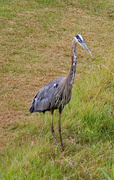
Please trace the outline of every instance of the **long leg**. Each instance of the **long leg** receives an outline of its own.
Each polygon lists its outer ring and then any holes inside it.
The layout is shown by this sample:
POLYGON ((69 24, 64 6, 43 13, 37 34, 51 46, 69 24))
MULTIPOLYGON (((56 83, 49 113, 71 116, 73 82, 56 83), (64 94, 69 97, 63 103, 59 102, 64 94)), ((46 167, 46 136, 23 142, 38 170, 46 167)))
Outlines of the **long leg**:
POLYGON ((62 111, 60 107, 59 112, 59 124, 58 128, 59 132, 60 140, 62 148, 62 151, 64 151, 62 139, 61 130, 61 115, 62 111))
POLYGON ((53 114, 54 110, 52 109, 50 110, 51 114, 51 130, 53 137, 55 141, 56 146, 57 145, 57 141, 55 135, 53 123, 53 114))

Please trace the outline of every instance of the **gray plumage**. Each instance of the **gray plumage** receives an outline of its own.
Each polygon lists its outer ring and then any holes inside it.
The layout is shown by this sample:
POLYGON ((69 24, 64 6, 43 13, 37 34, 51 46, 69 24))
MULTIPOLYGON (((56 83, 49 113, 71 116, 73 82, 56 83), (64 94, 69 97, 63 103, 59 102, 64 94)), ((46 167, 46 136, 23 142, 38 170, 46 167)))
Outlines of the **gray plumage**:
POLYGON ((52 108, 57 109, 57 90, 59 90, 60 82, 61 82, 66 79, 64 78, 66 77, 60 77, 52 81, 39 90, 39 91, 34 98, 34 100, 32 104, 31 105, 30 110, 31 114, 33 112, 41 112, 45 113, 43 112, 48 111, 52 108))
POLYGON ((77 34, 79 35, 75 36, 72 42, 71 55, 71 67, 69 73, 67 77, 60 77, 52 81, 39 90, 40 91, 36 94, 30 107, 30 111, 31 113, 36 112, 41 112, 50 111, 51 113, 51 119, 52 123, 51 128, 52 133, 55 140, 56 145, 57 143, 57 142, 54 131, 53 122, 53 115, 54 109, 59 109, 59 131, 62 148, 63 151, 63 146, 61 132, 61 116, 62 110, 63 110, 65 105, 68 104, 71 98, 72 90, 72 86, 74 82, 74 80, 76 69, 77 60, 76 51, 76 43, 80 44, 82 46, 92 55, 85 43, 85 42, 84 38, 81 35, 77 34))

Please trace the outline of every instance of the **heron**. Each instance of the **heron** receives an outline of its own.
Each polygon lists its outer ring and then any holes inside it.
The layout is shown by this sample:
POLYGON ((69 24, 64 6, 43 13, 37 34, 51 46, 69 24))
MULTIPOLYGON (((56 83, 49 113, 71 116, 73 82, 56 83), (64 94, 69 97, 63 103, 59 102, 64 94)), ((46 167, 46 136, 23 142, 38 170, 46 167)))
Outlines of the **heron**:
POLYGON ((40 89, 33 99, 33 101, 30 107, 30 113, 37 112, 41 113, 41 112, 45 113, 46 111, 50 111, 51 115, 51 131, 56 145, 58 146, 57 140, 55 134, 53 122, 53 114, 55 109, 58 109, 59 111, 59 117, 58 128, 62 151, 64 150, 61 132, 61 115, 64 108, 66 104, 68 104, 71 99, 72 91, 72 86, 73 86, 76 69, 77 62, 76 49, 76 44, 78 44, 84 47, 89 53, 92 57, 92 55, 90 51, 85 43, 85 41, 82 35, 79 34, 75 36, 72 41, 71 52, 71 65, 70 70, 67 76, 68 77, 59 77, 56 79, 52 81, 40 89))

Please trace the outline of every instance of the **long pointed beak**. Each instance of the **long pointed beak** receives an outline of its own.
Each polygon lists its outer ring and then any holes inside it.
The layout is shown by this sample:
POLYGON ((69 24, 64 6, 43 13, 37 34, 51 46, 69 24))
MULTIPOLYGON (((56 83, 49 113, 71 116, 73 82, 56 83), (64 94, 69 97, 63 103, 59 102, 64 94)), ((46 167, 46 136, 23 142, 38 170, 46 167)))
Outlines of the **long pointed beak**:
POLYGON ((81 45, 88 51, 91 56, 92 56, 92 54, 88 48, 85 43, 81 43, 80 45, 81 45))

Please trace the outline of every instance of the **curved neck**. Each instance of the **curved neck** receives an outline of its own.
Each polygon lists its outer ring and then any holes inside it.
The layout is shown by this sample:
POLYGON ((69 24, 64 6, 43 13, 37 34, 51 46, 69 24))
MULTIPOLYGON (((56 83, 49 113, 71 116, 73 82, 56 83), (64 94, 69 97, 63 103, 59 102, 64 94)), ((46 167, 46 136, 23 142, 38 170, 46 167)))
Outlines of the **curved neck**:
POLYGON ((68 78, 71 85, 73 84, 76 70, 77 59, 76 52, 76 41, 75 36, 72 42, 71 53, 71 66, 70 71, 68 75, 68 78))

